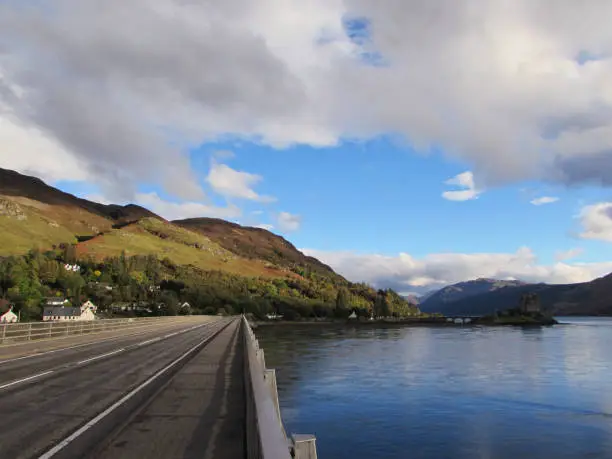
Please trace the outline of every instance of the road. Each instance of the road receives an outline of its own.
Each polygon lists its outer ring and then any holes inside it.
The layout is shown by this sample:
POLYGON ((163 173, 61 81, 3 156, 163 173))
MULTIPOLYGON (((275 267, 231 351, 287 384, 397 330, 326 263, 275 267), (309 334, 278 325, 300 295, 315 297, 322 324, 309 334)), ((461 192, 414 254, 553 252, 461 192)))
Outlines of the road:
POLYGON ((188 322, 170 325, 136 335, 109 338, 93 343, 34 355, 0 360, 0 418, 3 424, 0 439, 0 458, 80 458, 84 457, 117 458, 158 457, 162 458, 217 457, 239 458, 243 449, 244 398, 242 355, 238 320, 224 319, 215 322, 199 323, 188 322))

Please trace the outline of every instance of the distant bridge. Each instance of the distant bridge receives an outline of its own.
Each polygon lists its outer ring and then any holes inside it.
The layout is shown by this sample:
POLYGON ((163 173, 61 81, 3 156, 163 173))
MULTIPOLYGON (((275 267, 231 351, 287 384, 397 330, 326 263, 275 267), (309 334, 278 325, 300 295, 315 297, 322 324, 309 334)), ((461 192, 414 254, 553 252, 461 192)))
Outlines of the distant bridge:
POLYGON ((476 319, 483 317, 482 315, 455 315, 451 316, 445 316, 446 322, 461 323, 470 323, 476 319))

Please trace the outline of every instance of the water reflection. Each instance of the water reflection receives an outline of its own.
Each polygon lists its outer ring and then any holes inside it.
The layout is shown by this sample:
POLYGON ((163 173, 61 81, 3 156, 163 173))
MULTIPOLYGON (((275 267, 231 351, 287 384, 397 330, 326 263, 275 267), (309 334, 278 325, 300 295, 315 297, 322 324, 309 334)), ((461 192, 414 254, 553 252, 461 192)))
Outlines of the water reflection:
POLYGON ((612 458, 612 394, 609 390, 612 373, 609 356, 612 343, 612 319, 571 319, 569 325, 539 328, 492 328, 388 327, 384 328, 315 326, 263 327, 257 330, 269 366, 276 368, 283 416, 289 431, 317 434, 320 458, 504 458, 612 458))

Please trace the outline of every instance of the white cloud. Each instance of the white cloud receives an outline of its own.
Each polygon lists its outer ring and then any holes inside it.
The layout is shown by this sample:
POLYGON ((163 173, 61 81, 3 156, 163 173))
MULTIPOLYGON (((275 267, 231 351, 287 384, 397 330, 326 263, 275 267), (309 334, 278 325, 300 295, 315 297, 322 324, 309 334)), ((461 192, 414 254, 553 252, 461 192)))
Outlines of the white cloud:
POLYGON ((603 202, 583 207, 579 216, 584 231, 580 234, 580 238, 612 242, 612 202, 603 202))
POLYGON ((63 148, 61 144, 46 135, 34 126, 25 126, 18 121, 7 117, 2 117, 2 111, 0 106, 0 136, 1 142, 0 149, 0 167, 16 170, 27 175, 33 175, 49 182, 54 182, 60 180, 87 180, 89 175, 80 160, 63 148))
POLYGON ((273 197, 260 195, 253 190, 253 186, 259 183, 263 178, 259 175, 235 170, 224 164, 212 160, 211 168, 206 180, 215 192, 223 196, 230 198, 237 198, 251 200, 261 202, 271 202, 275 200, 273 197))
POLYGON ((218 207, 195 202, 181 202, 181 203, 166 201, 159 197, 158 193, 138 193, 136 196, 136 203, 169 220, 204 217, 219 218, 229 220, 234 219, 242 214, 241 210, 235 205, 230 205, 226 207, 218 207))
POLYGON ((302 221, 301 216, 289 213, 290 212, 280 212, 277 216, 277 223, 280 230, 284 232, 293 232, 299 230, 302 221))
MULTIPOLYGON (((594 181, 612 186, 612 30, 607 22, 612 13, 612 3, 606 0, 586 2, 539 0, 442 0, 436 3, 419 0, 284 0, 198 2, 167 0, 106 0, 102 11, 97 0, 29 2, 25 9, 18 0, 0 2, 0 105, 0 118, 9 111, 26 129, 36 129, 59 147, 47 153, 45 161, 61 165, 64 152, 85 166, 69 178, 87 174, 111 190, 126 195, 138 181, 162 182, 170 191, 187 199, 201 199, 201 192, 185 151, 204 142, 232 134, 278 147, 294 143, 334 146, 342 137, 365 138, 391 132, 402 134, 418 148, 437 147, 472 165, 482 187, 513 181, 543 178, 569 183, 594 181), (360 25, 368 31, 361 40, 350 40, 344 25, 346 18, 364 18, 360 25), (379 54, 385 65, 372 65, 367 56, 379 54), (599 57, 578 63, 580 52, 599 57)), ((3 148, 0 158, 5 167, 25 167, 17 151, 3 148)), ((470 190, 448 195, 457 199, 471 198, 470 190)))
POLYGON ((584 249, 580 248, 573 248, 566 251, 557 251, 555 255, 555 259, 558 261, 564 261, 576 258, 584 253, 584 249))
POLYGON ((536 198, 530 201, 530 203, 536 206, 539 206, 552 203, 559 201, 559 197, 553 197, 546 196, 542 197, 536 198))
POLYGON ((352 281, 364 281, 380 287, 391 287, 401 292, 418 291, 422 292, 446 285, 477 278, 519 279, 527 282, 570 283, 588 281, 606 274, 612 271, 612 262, 592 263, 577 263, 571 264, 559 262, 551 265, 539 264, 537 258, 529 248, 524 247, 513 253, 474 253, 470 254, 448 253, 431 254, 421 258, 415 258, 405 252, 393 257, 374 254, 359 254, 351 252, 330 252, 307 249, 301 249, 304 253, 315 257, 327 264, 352 281))
POLYGON ((475 185, 473 173, 470 171, 466 171, 444 182, 445 184, 457 186, 465 189, 452 191, 447 191, 442 193, 442 197, 448 200, 455 201, 464 201, 476 199, 482 191, 477 190, 475 185))
POLYGON ((255 228, 265 229, 266 230, 271 231, 274 229, 274 225, 270 224, 257 224, 259 225, 255 225, 255 228))

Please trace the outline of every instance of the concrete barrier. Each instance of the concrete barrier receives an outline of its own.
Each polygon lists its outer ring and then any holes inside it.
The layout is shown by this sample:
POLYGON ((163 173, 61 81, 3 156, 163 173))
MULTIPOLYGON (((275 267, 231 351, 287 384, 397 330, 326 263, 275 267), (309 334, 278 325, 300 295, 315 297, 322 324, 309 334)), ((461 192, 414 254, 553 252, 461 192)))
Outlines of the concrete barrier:
POLYGON ((242 322, 245 351, 244 366, 245 364, 246 415, 247 459, 317 459, 316 448, 316 438, 312 435, 293 435, 289 440, 287 436, 282 421, 279 405, 275 371, 266 368, 264 354, 246 318, 242 316, 242 322))

